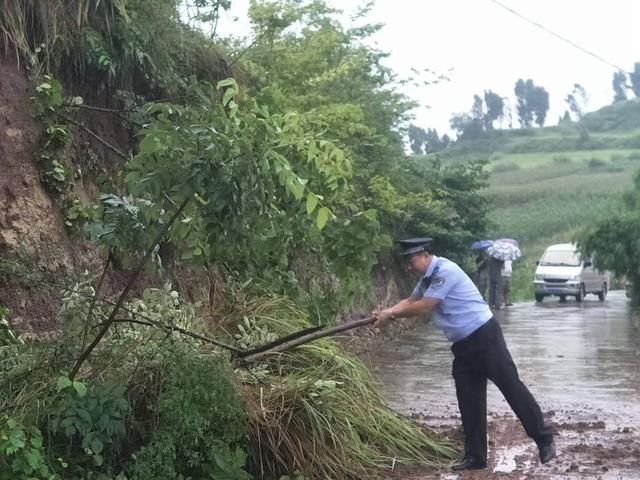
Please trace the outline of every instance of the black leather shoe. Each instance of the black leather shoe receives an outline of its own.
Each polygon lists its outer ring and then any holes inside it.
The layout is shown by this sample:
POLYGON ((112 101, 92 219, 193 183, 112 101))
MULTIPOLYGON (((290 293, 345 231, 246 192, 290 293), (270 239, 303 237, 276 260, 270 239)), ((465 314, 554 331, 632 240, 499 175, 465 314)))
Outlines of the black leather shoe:
POLYGON ((463 459, 451 465, 452 470, 456 471, 465 470, 474 470, 486 468, 486 461, 482 460, 479 458, 472 456, 465 456, 463 459))
POLYGON ((552 440, 550 443, 539 448, 539 452, 541 463, 544 464, 548 462, 553 459, 556 455, 556 449, 555 444, 552 440))

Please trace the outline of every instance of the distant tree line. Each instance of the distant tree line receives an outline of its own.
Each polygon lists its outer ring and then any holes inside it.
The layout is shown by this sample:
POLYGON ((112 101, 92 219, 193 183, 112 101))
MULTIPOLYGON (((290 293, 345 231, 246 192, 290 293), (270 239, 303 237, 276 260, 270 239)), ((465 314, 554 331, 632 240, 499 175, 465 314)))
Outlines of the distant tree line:
POLYGON ((423 154, 436 153, 448 147, 452 142, 449 136, 445 133, 441 138, 436 129, 430 128, 426 130, 411 124, 409 127, 408 134, 410 143, 410 147, 413 153, 417 155, 423 154))
POLYGON ((629 91, 631 91, 635 97, 640 97, 640 62, 635 62, 633 71, 627 72, 621 70, 614 72, 613 76, 612 85, 614 92, 614 96, 613 103, 629 100, 629 91))
MULTIPOLYGON (((450 126, 457 134, 457 139, 477 139, 489 136, 499 122, 501 128, 506 123, 509 129, 513 127, 513 113, 507 98, 502 96, 491 90, 485 90, 483 95, 474 94, 472 106, 469 111, 454 114, 450 118, 450 126)), ((514 91, 516 100, 515 113, 521 128, 542 127, 545 123, 550 106, 550 94, 544 87, 536 85, 532 79, 525 80, 521 78, 515 82, 514 91)), ((414 154, 424 154, 440 152, 455 142, 445 133, 441 138, 435 129, 429 128, 425 129, 411 124, 408 131, 410 147, 414 154)), ((614 94, 613 103, 627 101, 631 96, 640 97, 640 62, 635 62, 633 71, 627 72, 621 70, 614 72, 612 83, 614 94)), ((587 110, 589 97, 584 87, 580 83, 575 83, 570 93, 563 99, 568 107, 559 119, 558 124, 579 121, 587 110)))
MULTIPOLYGON (((458 138, 477 139, 491 133, 494 129, 497 122, 507 121, 510 128, 512 127, 512 114, 511 109, 508 105, 508 100, 491 90, 485 90, 483 96, 475 95, 470 111, 456 114, 450 118, 450 127, 458 133, 458 138)), ((518 79, 514 88, 516 99, 516 114, 521 127, 528 128, 534 125, 543 126, 549 109, 549 94, 544 87, 535 85, 532 79, 518 79)))

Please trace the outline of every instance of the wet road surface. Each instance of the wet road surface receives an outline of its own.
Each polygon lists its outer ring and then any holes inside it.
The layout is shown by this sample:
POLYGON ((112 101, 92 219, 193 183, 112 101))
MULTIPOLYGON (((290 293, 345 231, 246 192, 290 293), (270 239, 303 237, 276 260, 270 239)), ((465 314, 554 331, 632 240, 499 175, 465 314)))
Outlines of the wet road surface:
MULTIPOLYGON (((536 446, 527 437, 497 388, 489 382, 488 397, 490 466, 485 471, 457 475, 444 471, 434 476, 414 476, 401 478, 480 479, 491 478, 520 479, 547 479, 584 478, 640 480, 640 335, 639 322, 632 318, 623 292, 611 292, 603 304, 590 295, 582 305, 574 301, 563 304, 554 299, 546 299, 543 304, 521 303, 496 313, 496 317, 502 325, 507 342, 522 379, 538 400, 547 419, 557 430, 558 459, 545 467, 538 464, 536 446)), ((459 437, 459 416, 451 367, 450 344, 433 324, 426 323, 364 356, 390 404, 400 412, 413 415, 429 426, 459 437)))

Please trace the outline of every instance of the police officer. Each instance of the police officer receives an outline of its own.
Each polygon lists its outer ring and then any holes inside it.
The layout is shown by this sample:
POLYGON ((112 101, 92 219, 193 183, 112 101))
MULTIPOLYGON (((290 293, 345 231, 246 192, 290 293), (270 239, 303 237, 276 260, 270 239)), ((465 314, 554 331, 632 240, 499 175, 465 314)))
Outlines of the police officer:
POLYGON ((487 379, 491 380, 500 390, 528 434, 537 444, 541 462, 546 463, 556 456, 552 430, 545 425, 541 409, 532 395, 519 378, 517 370, 505 342, 501 328, 473 282, 457 264, 445 258, 431 254, 431 238, 417 238, 400 241, 403 255, 407 257, 409 270, 423 275, 410 296, 391 307, 373 312, 376 320, 373 326, 377 329, 394 318, 421 315, 432 312, 436 324, 452 343, 451 349, 454 355, 453 374, 465 437, 465 454, 463 459, 452 465, 453 470, 484 469, 487 463, 487 448, 486 397, 487 379))

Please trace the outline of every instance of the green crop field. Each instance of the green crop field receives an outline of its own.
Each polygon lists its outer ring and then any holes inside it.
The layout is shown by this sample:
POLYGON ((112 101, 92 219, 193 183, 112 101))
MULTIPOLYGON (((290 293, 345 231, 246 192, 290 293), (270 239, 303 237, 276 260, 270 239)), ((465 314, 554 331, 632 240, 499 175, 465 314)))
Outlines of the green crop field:
POLYGON ((573 241, 581 230, 596 220, 608 215, 617 208, 623 191, 631 187, 633 176, 640 167, 640 120, 640 102, 636 100, 614 105, 588 115, 577 125, 497 132, 493 138, 460 142, 443 155, 445 161, 487 160, 491 172, 490 185, 485 194, 492 200, 492 209, 489 215, 490 238, 510 237, 519 240, 524 257, 514 264, 513 285, 515 298, 519 300, 533 300, 532 283, 535 263, 548 245, 573 241), (588 140, 578 138, 579 125, 584 125, 589 129, 588 140))

